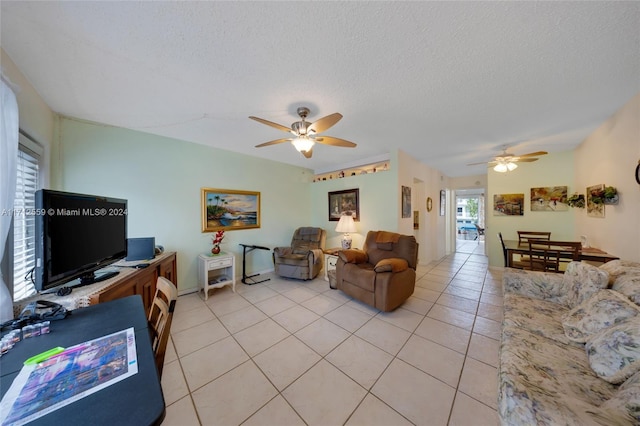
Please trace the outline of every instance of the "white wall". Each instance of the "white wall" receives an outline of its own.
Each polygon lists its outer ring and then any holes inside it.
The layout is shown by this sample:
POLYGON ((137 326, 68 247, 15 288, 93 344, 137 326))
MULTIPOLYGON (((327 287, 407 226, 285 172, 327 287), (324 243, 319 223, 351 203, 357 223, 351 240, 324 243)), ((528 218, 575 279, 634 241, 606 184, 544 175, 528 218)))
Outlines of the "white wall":
MULTIPOLYGON (((197 285, 197 255, 211 250, 211 233, 201 233, 201 187, 255 191, 261 192, 261 228, 230 231, 225 234, 222 249, 236 254, 237 274, 241 274, 242 252, 239 243, 262 245, 270 248, 289 244, 294 230, 300 226, 323 224, 310 222, 312 201, 309 189, 312 174, 310 170, 196 144, 135 131, 60 117, 58 150, 55 154, 53 188, 68 191, 125 198, 129 201, 128 232, 130 237, 156 237, 156 243, 178 254, 178 286, 181 293, 195 289, 197 285)), ((273 269, 271 252, 256 250, 247 256, 247 274, 273 269)))
POLYGON ((584 194, 588 186, 603 184, 616 187, 619 193, 620 201, 618 205, 605 207, 605 218, 588 217, 585 209, 576 209, 576 235, 587 235, 590 244, 627 260, 640 261, 640 187, 634 179, 634 171, 640 161, 640 93, 634 97, 582 143, 575 152, 576 190, 584 194))
POLYGON ((575 232, 575 213, 572 208, 563 212, 551 212, 531 211, 530 191, 533 187, 568 186, 568 195, 579 189, 574 185, 574 156, 573 151, 543 155, 538 161, 530 163, 521 163, 519 167, 512 172, 498 173, 489 168, 488 175, 488 188, 486 200, 486 221, 485 238, 490 266, 504 266, 502 250, 497 236, 498 232, 502 233, 504 239, 509 240, 517 239, 517 230, 538 231, 550 231, 553 239, 560 240, 575 240, 580 235, 575 232), (494 216, 493 207, 494 194, 513 194, 516 193, 524 194, 524 216, 494 216))

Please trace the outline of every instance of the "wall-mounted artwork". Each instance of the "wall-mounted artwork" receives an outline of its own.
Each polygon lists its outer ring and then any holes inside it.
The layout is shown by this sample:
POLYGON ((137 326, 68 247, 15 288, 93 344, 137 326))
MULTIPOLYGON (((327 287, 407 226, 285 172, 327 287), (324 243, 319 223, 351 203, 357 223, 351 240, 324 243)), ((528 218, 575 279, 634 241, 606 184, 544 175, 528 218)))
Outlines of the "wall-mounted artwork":
POLYGON ((348 190, 336 191, 328 193, 329 221, 338 221, 342 215, 351 215, 354 219, 354 221, 359 221, 360 217, 359 210, 359 189, 350 189, 348 190))
POLYGON ((260 192, 243 191, 207 188, 201 188, 201 211, 202 232, 212 232, 220 230, 234 230, 252 228, 260 228, 260 192))
POLYGON ((420 229, 419 228, 419 211, 414 211, 413 214, 413 228, 416 230, 420 229))
POLYGON ((588 187, 587 187, 586 191, 587 199, 587 215, 590 217, 603 218, 605 217, 604 202, 599 195, 604 191, 605 184, 600 184, 588 187))
POLYGON ((524 213, 524 194, 494 194, 493 215, 495 216, 522 216, 524 213))
POLYGON ((407 218, 411 217, 411 187, 402 186, 402 218, 407 218))
POLYGON ((549 211, 553 212, 564 211, 568 211, 567 196, 568 186, 554 186, 552 187, 546 187, 530 188, 531 198, 530 197, 531 206, 531 211, 549 211))
POLYGON ((440 193, 440 211, 439 215, 442 216, 444 216, 446 211, 446 194, 445 190, 441 190, 440 193))

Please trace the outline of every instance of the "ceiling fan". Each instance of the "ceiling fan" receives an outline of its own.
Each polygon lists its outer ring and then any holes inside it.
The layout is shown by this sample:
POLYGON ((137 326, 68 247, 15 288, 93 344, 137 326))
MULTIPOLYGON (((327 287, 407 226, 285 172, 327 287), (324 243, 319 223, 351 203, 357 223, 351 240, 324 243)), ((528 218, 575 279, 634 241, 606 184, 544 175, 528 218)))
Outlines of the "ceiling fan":
MULTIPOLYGON (((511 171, 518 167, 516 163, 521 162, 533 162, 538 160, 538 158, 534 158, 548 153, 545 151, 534 152, 517 156, 507 152, 507 147, 505 146, 502 153, 494 158, 495 159, 486 163, 488 167, 493 167, 494 171, 503 173, 511 171)), ((478 163, 473 163, 467 165, 469 166, 484 164, 486 162, 480 162, 478 163)))
POLYGON ((250 116, 249 118, 277 129, 294 135, 293 137, 277 139, 256 145, 257 148, 273 145, 286 142, 291 142, 296 149, 306 158, 311 158, 314 144, 317 143, 334 146, 351 148, 356 147, 355 143, 342 139, 329 136, 318 135, 336 124, 343 116, 339 113, 334 113, 319 119, 313 123, 307 122, 306 119, 310 111, 307 107, 298 107, 297 112, 302 121, 293 122, 290 128, 258 117, 250 116))

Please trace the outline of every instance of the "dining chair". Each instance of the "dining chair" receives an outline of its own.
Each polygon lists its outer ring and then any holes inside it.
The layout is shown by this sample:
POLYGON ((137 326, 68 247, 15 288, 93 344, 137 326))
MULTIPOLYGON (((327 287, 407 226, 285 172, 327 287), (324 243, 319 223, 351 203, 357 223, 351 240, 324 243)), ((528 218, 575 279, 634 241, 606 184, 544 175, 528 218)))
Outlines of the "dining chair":
POLYGON ((565 264, 570 262, 579 260, 581 252, 581 242, 559 241, 530 240, 528 243, 529 247, 529 264, 526 269, 549 272, 563 273, 565 264))
POLYGON ((551 239, 551 232, 535 231, 517 231, 518 235, 518 241, 519 245, 527 245, 530 240, 547 240, 547 241, 551 239))
MULTIPOLYGON (((504 241, 501 231, 500 233, 499 231, 498 236, 502 247, 504 260, 504 265, 505 267, 509 266, 508 263, 508 254, 504 241)), ((510 267, 518 269, 526 269, 527 265, 527 263, 525 262, 513 260, 511 265, 510 267)))
POLYGON ((152 346, 155 356, 155 362, 159 377, 161 377, 163 368, 166 348, 169 337, 173 314, 178 294, 176 286, 166 278, 159 277, 156 284, 156 290, 154 299, 149 314, 148 321, 152 346))

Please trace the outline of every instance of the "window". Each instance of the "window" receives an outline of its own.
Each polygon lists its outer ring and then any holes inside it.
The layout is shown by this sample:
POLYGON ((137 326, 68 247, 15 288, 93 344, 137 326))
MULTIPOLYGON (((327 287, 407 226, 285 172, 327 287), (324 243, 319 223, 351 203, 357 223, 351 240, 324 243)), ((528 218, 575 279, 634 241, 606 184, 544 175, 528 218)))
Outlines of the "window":
POLYGON ((14 301, 28 297, 36 293, 32 278, 32 272, 35 265, 35 217, 32 213, 35 209, 35 191, 40 188, 39 171, 40 158, 43 152, 42 147, 22 133, 20 133, 17 169, 16 191, 14 205, 13 228, 13 291, 14 301))

